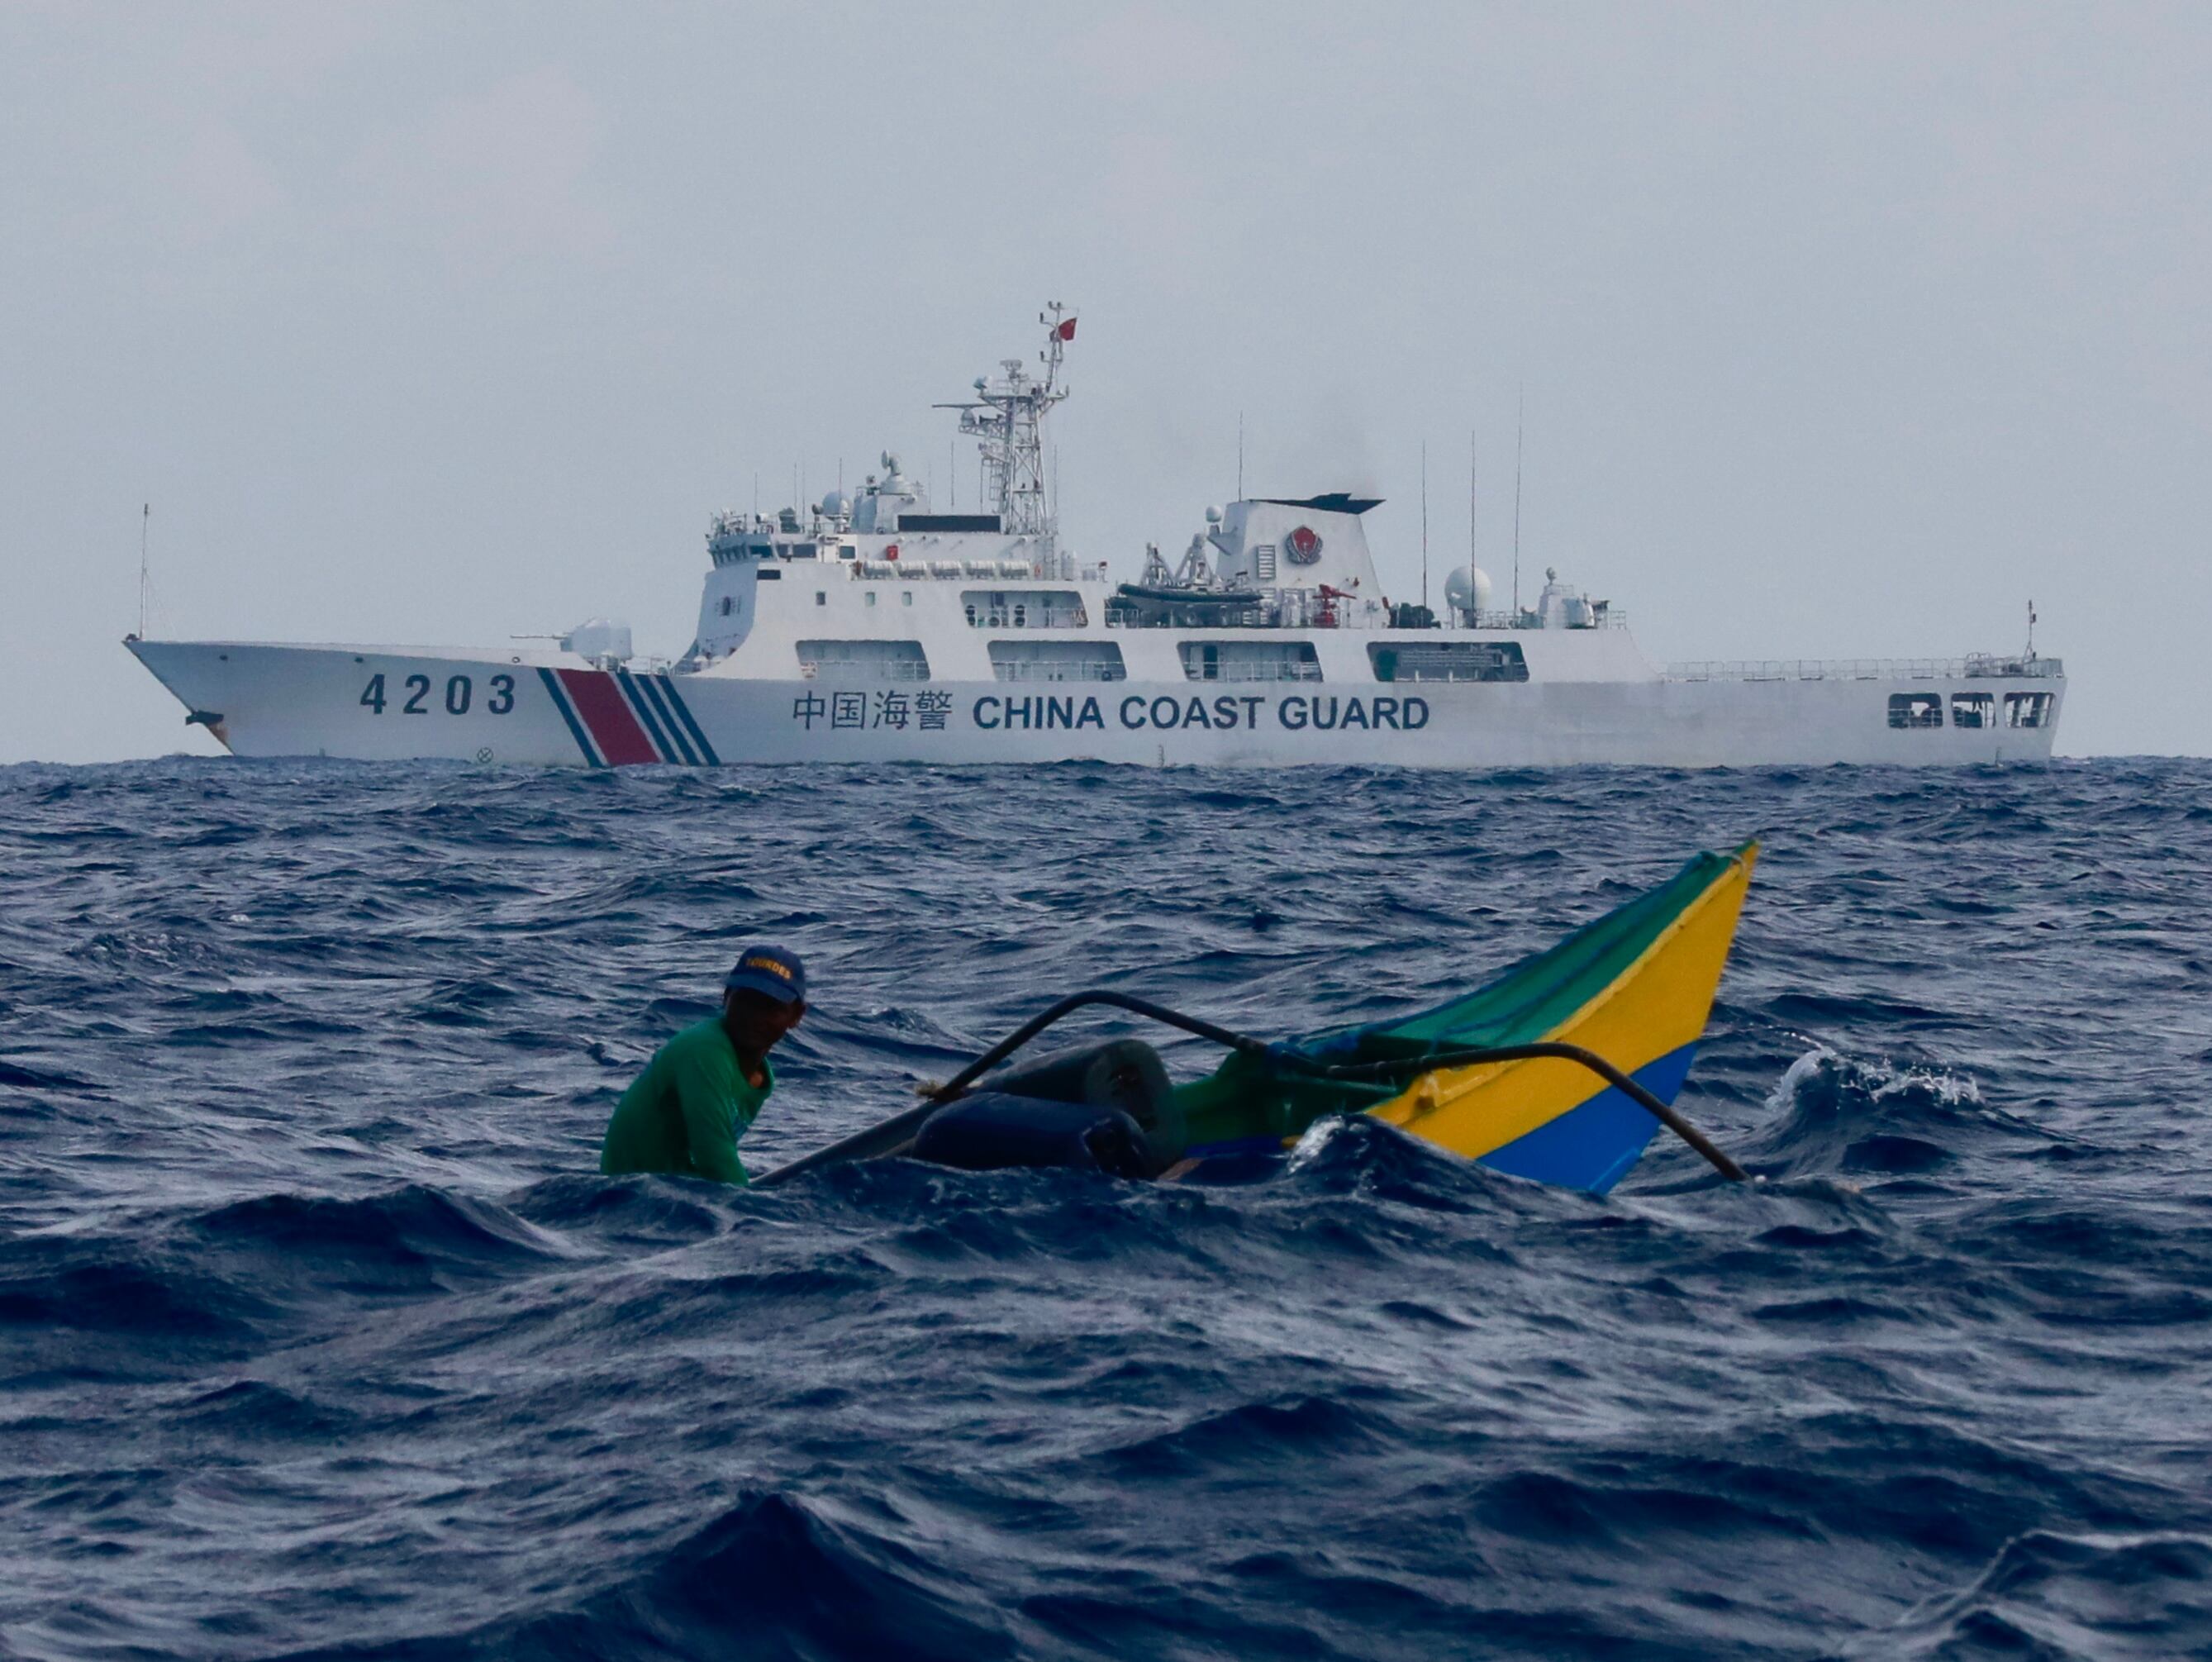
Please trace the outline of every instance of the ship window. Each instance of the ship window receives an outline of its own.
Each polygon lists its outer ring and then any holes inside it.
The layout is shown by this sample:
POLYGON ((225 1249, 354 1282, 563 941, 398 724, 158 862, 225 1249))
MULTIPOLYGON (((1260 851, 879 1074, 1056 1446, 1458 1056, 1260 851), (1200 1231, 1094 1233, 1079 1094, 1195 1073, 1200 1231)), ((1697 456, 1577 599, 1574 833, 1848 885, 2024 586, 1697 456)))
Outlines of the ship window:
POLYGON ((2052 695, 2047 692, 2008 692, 2004 701, 2005 726, 2015 728, 2039 728, 2047 724, 2052 695))
POLYGON ((877 603, 877 594, 874 590, 864 591, 864 605, 867 607, 874 607, 877 603))
POLYGON ((1916 692, 1892 694, 1888 701, 1888 726, 1897 729, 1941 728, 1943 724, 1942 702, 1941 694, 1916 692))
POLYGON ((1984 728, 1996 726, 1995 701, 1993 695, 1984 693, 1954 694, 1952 700, 1952 721, 1954 726, 1963 728, 1984 728))
POLYGON ((1079 592, 1039 589, 1012 591, 963 590, 963 608, 970 625, 987 628, 1048 629, 1083 627, 1087 620, 1079 592))
POLYGON ((826 606, 826 591, 817 590, 816 595, 816 604, 819 606, 826 606))
POLYGON ((1368 652, 1375 677, 1379 681, 1526 682, 1529 678, 1522 646, 1517 642, 1420 642, 1370 644, 1368 652))
POLYGON ((733 597, 723 596, 720 602, 719 611, 721 616, 727 617, 731 615, 734 608, 733 597))
POLYGON ((1179 648, 1185 675, 1192 680, 1243 682, 1256 681, 1319 681, 1322 677, 1314 644, 1305 641, 1269 642, 1196 640, 1182 642, 1179 648))
POLYGON ((802 674, 806 679, 837 682, 895 681, 927 681, 930 677, 927 659, 920 642, 906 641, 853 640, 802 640, 796 643, 802 674))
POLYGON ((906 606, 911 607, 913 604, 913 594, 911 590, 902 591, 902 604, 906 606))
POLYGON ((988 645, 994 674, 1000 681, 1119 681, 1127 677, 1118 643, 1081 641, 992 641, 988 645))

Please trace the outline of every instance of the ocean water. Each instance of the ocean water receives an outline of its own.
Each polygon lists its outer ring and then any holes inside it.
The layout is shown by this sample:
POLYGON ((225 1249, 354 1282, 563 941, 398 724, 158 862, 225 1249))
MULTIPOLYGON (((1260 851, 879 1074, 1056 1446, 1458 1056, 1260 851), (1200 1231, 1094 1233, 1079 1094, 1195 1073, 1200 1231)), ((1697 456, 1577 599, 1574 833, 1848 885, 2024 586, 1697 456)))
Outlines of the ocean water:
MULTIPOLYGON (((0 1653, 24 1657, 2172 1658, 2212 1649, 2212 764, 2113 762, 2002 772, 1199 773, 1111 769, 556 773, 185 762, 0 770, 0 1653), (1271 1035, 1431 1003, 1669 874, 1691 850, 1758 834, 1767 848, 1685 1110, 1765 1179, 1733 1188, 1666 1141, 1604 1201, 1505 1179, 1364 1122, 1311 1135, 1273 1178, 1215 1189, 876 1164, 754 1193, 594 1172, 613 1099, 659 1039, 708 1012, 737 946, 766 936, 807 954, 817 997, 745 1153, 757 1172, 891 1111, 1058 993, 1103 984, 1271 1035)), ((1203 1045, 1175 1044, 1179 1075, 1212 1067, 1203 1045)))

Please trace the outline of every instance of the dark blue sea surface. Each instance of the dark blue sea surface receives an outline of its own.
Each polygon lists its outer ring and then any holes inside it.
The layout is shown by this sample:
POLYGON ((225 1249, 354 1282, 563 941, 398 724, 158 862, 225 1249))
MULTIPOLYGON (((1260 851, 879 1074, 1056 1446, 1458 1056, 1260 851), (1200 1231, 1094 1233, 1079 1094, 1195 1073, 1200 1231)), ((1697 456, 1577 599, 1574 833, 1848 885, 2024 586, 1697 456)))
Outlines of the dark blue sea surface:
MULTIPOLYGON (((1221 773, 1109 769, 556 773, 186 762, 0 770, 0 1653, 27 1657, 2173 1658, 2212 1647, 2212 764, 2117 762, 1994 772, 1221 773), (708 1012, 737 946, 765 936, 807 954, 817 1000, 744 1154, 758 1172, 897 1109, 1059 992, 1105 984, 1273 1036, 1431 1004, 1669 874, 1691 851, 1757 834, 1767 849, 1684 1108, 1765 1179, 1734 1188, 1668 1140, 1607 1200, 1528 1185, 1363 1121, 1310 1135, 1277 1176, 1230 1188, 874 1164, 757 1191, 595 1173, 613 1100, 658 1042, 708 1012)), ((1170 1064, 1187 1077, 1215 1057, 1178 1042, 1170 1064)))

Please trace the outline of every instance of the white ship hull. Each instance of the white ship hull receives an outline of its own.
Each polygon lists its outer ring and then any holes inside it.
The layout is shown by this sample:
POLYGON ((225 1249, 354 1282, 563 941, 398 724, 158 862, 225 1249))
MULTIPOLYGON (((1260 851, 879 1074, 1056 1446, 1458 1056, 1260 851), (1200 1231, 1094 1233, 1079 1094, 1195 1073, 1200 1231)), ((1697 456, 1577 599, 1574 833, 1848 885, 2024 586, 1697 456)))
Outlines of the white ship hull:
POLYGON ((816 504, 714 516, 693 643, 676 666, 648 668, 633 658, 628 627, 598 619, 547 647, 489 650, 131 641, 137 657, 235 754, 546 765, 1114 762, 1164 766, 1382 765, 1484 770, 1595 764, 1680 767, 2036 763, 2050 756, 2063 691, 2063 666, 2028 650, 2016 658, 1658 667, 1644 656, 1611 601, 1588 598, 1548 568, 1532 606, 1492 610, 1488 578, 1470 563, 1445 575, 1442 609, 1389 600, 1363 522, 1378 499, 1344 493, 1246 498, 1211 509, 1178 563, 1150 545, 1139 581, 1125 584, 1060 545, 1048 494, 1041 421, 1067 393, 1058 379, 1075 321, 1049 307, 1041 377, 1012 358, 955 407, 983 463, 988 511, 939 513, 891 454, 854 498, 836 490, 816 504))
POLYGON ((707 674, 634 674, 594 668, 563 654, 453 654, 375 647, 132 642, 131 651, 238 756, 449 760, 548 766, 915 762, 962 764, 1089 760, 1157 765, 1267 767, 1306 764, 1491 769, 1602 764, 1679 767, 2014 764, 2049 759, 2064 681, 2036 677, 1826 673, 1818 678, 1435 683, 939 681, 855 685, 707 674), (1933 694, 1953 704, 1953 719, 1930 726, 1892 727, 1892 698, 1933 694), (1985 726, 1959 725, 1958 697, 1989 712, 1985 726), (2035 713, 2035 726, 2006 724, 2015 698, 2035 713))

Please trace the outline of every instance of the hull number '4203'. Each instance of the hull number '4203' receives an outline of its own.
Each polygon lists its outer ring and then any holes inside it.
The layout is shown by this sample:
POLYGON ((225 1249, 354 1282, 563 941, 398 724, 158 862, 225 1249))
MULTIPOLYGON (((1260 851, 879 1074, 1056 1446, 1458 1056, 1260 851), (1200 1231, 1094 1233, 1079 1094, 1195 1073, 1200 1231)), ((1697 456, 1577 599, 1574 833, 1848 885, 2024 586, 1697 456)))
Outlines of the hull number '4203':
MULTIPOLYGON (((358 702, 376 715, 384 714, 394 697, 400 712, 408 715, 431 714, 432 677, 418 673, 405 677, 398 693, 387 696, 386 674, 379 672, 369 679, 358 702)), ((458 674, 447 678, 443 691, 443 708, 447 714, 457 715, 469 714, 474 701, 475 690, 471 676, 458 674)), ((509 713, 514 707, 515 679, 510 674, 496 673, 488 679, 489 694, 483 708, 495 716, 509 713)))

